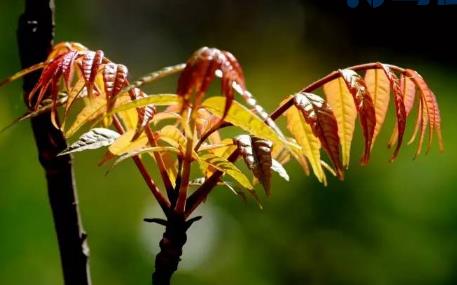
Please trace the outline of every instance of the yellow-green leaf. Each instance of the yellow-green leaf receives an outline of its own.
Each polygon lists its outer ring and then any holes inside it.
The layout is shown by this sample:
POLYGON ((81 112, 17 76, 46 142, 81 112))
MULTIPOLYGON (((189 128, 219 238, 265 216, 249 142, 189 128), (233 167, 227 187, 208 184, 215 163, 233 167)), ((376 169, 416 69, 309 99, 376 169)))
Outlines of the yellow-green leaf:
POLYGON ((202 166, 203 170, 204 169, 208 168, 208 165, 220 171, 225 173, 230 176, 234 179, 242 186, 248 189, 254 189, 248 178, 232 163, 220 157, 210 154, 206 154, 201 156, 199 162, 202 166))
POLYGON ((170 152, 178 153, 180 151, 174 147, 166 147, 162 146, 160 147, 148 147, 139 149, 126 153, 122 155, 115 161, 113 166, 114 166, 127 159, 136 156, 146 153, 163 152, 169 153, 170 152))
POLYGON ((342 165, 347 168, 349 166, 351 145, 353 137, 357 115, 357 111, 354 102, 353 98, 346 85, 343 79, 339 78, 324 85, 324 91, 326 96, 327 102, 332 109, 336 118, 338 125, 338 134, 340 141, 342 152, 342 165))
MULTIPOLYGON (((298 147, 283 140, 278 134, 253 112, 235 100, 231 106, 227 115, 224 120, 244 130, 254 136, 272 141, 275 144, 285 144, 291 147, 298 147)), ((224 111, 225 101, 225 97, 218 96, 206 99, 203 103, 202 106, 217 116, 222 117, 224 111)))
POLYGON ((86 104, 84 108, 79 112, 75 120, 69 129, 65 133, 65 137, 69 138, 75 134, 83 125, 95 119, 103 114, 105 110, 106 101, 102 96, 98 96, 93 98, 90 98, 88 104, 86 104))
POLYGON ((135 133, 135 129, 134 131, 133 129, 128 131, 119 137, 115 142, 110 145, 109 150, 111 154, 119 156, 123 154, 138 150, 139 149, 144 147, 148 143, 148 139, 144 134, 134 141, 133 142, 131 141, 135 133))
POLYGON ((315 175, 319 181, 325 184, 326 182, 326 178, 320 162, 320 153, 321 145, 319 140, 313 133, 311 128, 305 121, 303 117, 295 106, 293 106, 284 113, 287 118, 287 128, 295 138, 297 142, 302 148, 304 154, 310 163, 312 168, 315 175))
POLYGON ((181 151, 185 150, 186 146, 186 139, 183 133, 176 127, 172 125, 166 125, 168 126, 164 126, 158 133, 159 135, 158 139, 163 141, 176 148, 180 149, 181 151))

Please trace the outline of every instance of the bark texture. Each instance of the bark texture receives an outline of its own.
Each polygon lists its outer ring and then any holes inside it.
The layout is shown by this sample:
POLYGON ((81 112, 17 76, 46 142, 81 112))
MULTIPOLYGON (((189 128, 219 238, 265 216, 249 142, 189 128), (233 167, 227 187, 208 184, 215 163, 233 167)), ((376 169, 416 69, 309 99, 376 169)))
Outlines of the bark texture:
POLYGON ((161 240, 159 245, 161 250, 157 255, 155 261, 155 271, 152 277, 154 285, 169 285, 173 274, 177 269, 182 253, 182 249, 187 240, 186 232, 189 226, 183 218, 178 216, 168 217, 168 220, 165 225, 166 229, 161 240))
MULTIPOLYGON (((56 155, 66 148, 66 141, 62 133, 52 125, 50 115, 47 113, 31 119, 31 122, 40 162, 45 172, 47 183, 49 201, 51 206, 59 248, 64 280, 66 285, 87 285, 91 284, 88 266, 88 249, 86 241, 86 236, 82 228, 79 213, 78 204, 73 174, 72 161, 69 155, 56 157, 56 155)), ((25 68, 45 60, 52 47, 54 34, 54 0, 25 0, 25 12, 21 15, 17 32, 18 45, 22 67, 25 68)), ((23 85, 25 99, 38 80, 39 71, 25 77, 23 85)))

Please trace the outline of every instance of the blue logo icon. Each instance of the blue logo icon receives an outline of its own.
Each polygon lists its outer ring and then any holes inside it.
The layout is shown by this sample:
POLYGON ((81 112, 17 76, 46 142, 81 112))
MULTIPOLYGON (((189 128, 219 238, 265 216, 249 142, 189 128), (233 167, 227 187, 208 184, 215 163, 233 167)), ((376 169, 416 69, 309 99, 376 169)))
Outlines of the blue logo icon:
MULTIPOLYGON (((431 1, 429 0, 393 0, 391 1, 401 2, 399 1, 406 2, 414 2, 419 6, 425 6, 429 5, 431 1)), ((383 0, 366 0, 367 4, 371 7, 373 8, 377 8, 383 5, 385 1, 383 0)), ((441 6, 450 5, 457 5, 457 0, 437 0, 437 5, 441 6)), ((354 8, 358 7, 361 1, 359 0, 346 0, 348 7, 353 8, 354 8)))

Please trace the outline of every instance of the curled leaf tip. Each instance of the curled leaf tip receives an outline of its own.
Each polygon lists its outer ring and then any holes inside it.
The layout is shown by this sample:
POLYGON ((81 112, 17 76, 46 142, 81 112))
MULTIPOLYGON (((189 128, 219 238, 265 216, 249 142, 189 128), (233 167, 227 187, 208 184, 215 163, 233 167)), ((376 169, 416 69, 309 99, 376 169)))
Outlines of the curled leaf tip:
POLYGON ((183 98, 183 108, 188 107, 190 103, 191 97, 195 94, 194 102, 197 106, 201 103, 202 98, 208 89, 215 76, 221 77, 221 90, 223 94, 227 99, 224 107, 223 118, 227 115, 229 109, 234 99, 234 93, 233 86, 235 85, 241 88, 243 93, 245 90, 245 84, 244 75, 241 66, 236 59, 231 53, 214 48, 203 47, 195 52, 191 58, 187 61, 186 66, 179 77, 178 82, 177 94, 183 98))

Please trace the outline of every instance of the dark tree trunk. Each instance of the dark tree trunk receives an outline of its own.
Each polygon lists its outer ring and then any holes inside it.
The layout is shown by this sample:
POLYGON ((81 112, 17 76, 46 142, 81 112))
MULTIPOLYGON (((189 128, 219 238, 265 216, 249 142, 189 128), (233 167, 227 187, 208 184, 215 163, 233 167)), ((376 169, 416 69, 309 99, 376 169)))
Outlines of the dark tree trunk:
POLYGON ((187 239, 186 232, 189 226, 184 219, 185 218, 173 216, 175 217, 169 217, 166 223, 166 229, 161 240, 159 245, 161 250, 157 255, 155 261, 155 271, 152 277, 154 285, 169 285, 173 274, 177 269, 182 253, 182 249, 187 239))
MULTIPOLYGON (((65 285, 90 285, 88 266, 88 248, 86 242, 86 236, 82 228, 79 215, 77 198, 74 181, 71 157, 68 155, 56 157, 57 154, 66 148, 66 142, 62 133, 52 125, 49 112, 31 119, 32 127, 39 156, 39 160, 46 174, 49 200, 52 210, 59 247, 65 285)), ((44 61, 52 47, 54 34, 54 0, 26 0, 25 13, 20 17, 17 34, 21 63, 23 68, 44 61)), ((25 77, 23 85, 25 99, 37 81, 40 74, 36 72, 25 77)))
POLYGON ((155 271, 152 276, 153 285, 169 285, 171 281, 172 276, 178 267, 182 253, 183 247, 187 240, 187 236, 186 232, 193 223, 201 219, 201 216, 195 217, 186 221, 184 217, 173 213, 169 213, 167 221, 159 219, 146 219, 146 221, 158 223, 165 226, 165 231, 159 245, 161 250, 157 255, 155 261, 155 271))

